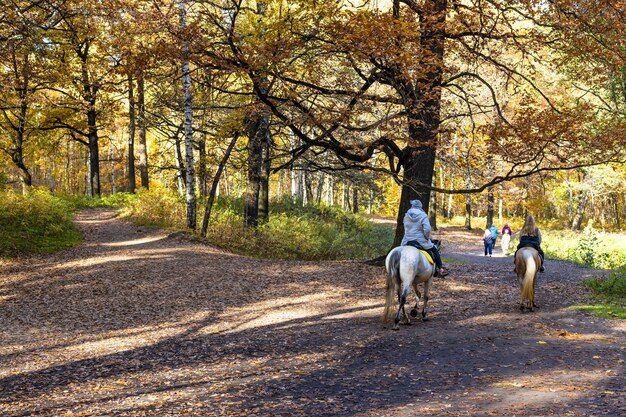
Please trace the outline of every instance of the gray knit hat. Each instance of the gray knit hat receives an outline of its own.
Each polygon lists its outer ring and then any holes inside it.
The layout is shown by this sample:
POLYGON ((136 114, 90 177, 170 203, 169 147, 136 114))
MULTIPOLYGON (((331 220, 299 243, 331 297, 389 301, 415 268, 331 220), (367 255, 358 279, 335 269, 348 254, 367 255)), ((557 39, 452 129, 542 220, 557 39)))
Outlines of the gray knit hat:
POLYGON ((412 209, 413 208, 422 209, 422 202, 420 200, 416 199, 410 201, 412 209))

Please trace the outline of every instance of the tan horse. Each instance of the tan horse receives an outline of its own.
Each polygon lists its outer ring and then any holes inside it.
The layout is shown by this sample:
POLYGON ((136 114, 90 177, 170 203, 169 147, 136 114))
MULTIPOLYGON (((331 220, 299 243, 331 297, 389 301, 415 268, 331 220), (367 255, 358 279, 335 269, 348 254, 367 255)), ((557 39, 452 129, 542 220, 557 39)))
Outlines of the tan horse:
POLYGON ((525 310, 532 311, 536 307, 537 307, 534 301, 535 285, 538 273, 542 263, 541 258, 537 250, 531 247, 523 247, 518 250, 515 255, 515 267, 521 291, 521 300, 520 309, 523 313, 525 310))

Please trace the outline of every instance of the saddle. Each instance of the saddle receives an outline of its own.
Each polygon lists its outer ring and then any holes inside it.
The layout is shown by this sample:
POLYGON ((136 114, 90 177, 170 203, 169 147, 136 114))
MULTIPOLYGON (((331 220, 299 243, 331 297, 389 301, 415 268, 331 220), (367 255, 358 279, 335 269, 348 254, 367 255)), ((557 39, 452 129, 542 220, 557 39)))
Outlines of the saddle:
POLYGON ((420 249, 420 251, 424 254, 428 261, 431 265, 434 265, 434 261, 431 254, 427 251, 423 249, 420 249))
MULTIPOLYGON (((431 265, 435 264, 433 257, 433 256, 429 250, 422 247, 416 240, 413 240, 406 243, 407 246, 412 246, 416 248, 425 255, 426 258, 431 265)), ((438 244, 433 241, 433 242, 436 246, 438 244)), ((438 243, 440 242, 439 240, 438 243)))

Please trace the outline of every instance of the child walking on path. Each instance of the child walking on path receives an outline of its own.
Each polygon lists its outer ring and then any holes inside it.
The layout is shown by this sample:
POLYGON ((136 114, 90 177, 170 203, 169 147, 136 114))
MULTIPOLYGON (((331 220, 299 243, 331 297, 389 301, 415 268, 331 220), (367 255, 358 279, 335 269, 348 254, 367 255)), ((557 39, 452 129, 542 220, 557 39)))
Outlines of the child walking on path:
POLYGON ((483 237, 484 245, 484 256, 487 256, 488 253, 490 257, 492 256, 493 242, 493 236, 491 230, 487 228, 484 233, 483 237))

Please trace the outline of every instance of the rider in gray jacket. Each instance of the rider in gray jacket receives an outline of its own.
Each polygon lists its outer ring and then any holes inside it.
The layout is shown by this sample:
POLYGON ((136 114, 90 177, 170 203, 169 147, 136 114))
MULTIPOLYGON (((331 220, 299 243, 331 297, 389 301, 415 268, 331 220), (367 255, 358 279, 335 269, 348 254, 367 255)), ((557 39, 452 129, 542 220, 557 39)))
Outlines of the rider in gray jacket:
POLYGON ((403 225, 404 223, 404 236, 401 243, 402 246, 409 245, 422 248, 432 253, 435 262, 438 268, 438 276, 442 277, 450 274, 443 266, 438 249, 430 240, 431 228, 427 215, 423 209, 421 200, 411 200, 411 207, 404 216, 403 225))

